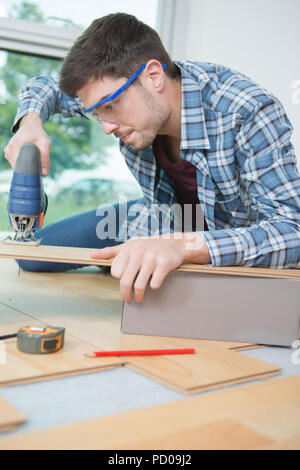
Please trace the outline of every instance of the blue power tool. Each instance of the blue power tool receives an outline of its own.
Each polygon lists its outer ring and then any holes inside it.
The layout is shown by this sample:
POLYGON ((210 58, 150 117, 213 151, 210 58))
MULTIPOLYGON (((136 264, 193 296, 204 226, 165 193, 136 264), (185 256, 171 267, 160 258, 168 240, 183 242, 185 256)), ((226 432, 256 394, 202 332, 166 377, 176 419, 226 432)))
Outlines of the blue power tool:
POLYGON ((36 240, 34 236, 35 230, 42 227, 48 204, 47 196, 44 190, 41 173, 41 161, 39 149, 32 142, 27 142, 21 148, 15 164, 10 190, 8 204, 8 212, 11 225, 15 232, 14 236, 9 236, 3 243, 17 243, 35 245, 39 245, 41 240, 36 240))

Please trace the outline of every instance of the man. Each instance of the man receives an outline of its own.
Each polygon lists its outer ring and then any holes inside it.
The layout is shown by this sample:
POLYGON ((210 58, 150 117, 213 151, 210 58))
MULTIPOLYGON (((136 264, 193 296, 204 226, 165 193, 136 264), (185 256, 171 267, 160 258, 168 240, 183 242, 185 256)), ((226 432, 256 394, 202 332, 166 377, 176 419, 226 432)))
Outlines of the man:
MULTIPOLYGON (((106 134, 113 134, 120 139, 120 149, 131 171, 140 183, 148 210, 158 204, 201 207, 205 218, 205 230, 198 230, 194 219, 195 211, 191 216, 191 229, 179 232, 171 228, 169 235, 153 236, 146 221, 138 237, 131 236, 125 243, 107 242, 108 246, 91 253, 94 258, 114 258, 111 271, 112 275, 120 279, 121 296, 129 302, 133 288, 136 302, 142 301, 147 283, 154 289, 159 288, 167 274, 185 261, 215 266, 234 265, 285 268, 300 267, 300 181, 291 139, 292 127, 278 99, 244 75, 223 66, 210 63, 172 62, 164 48, 156 32, 132 16, 118 13, 95 20, 75 43, 63 65, 59 87, 51 78, 37 77, 24 86, 20 94, 18 114, 13 128, 16 133, 5 150, 5 155, 13 167, 19 146, 29 139, 41 148, 43 172, 48 173, 50 144, 41 124, 57 111, 66 116, 90 116, 98 121, 106 134)), ((87 241, 96 230, 95 216, 92 223, 90 215, 83 214, 41 230, 39 234, 46 244, 67 244, 78 246, 103 247, 103 243, 87 241)), ((123 225, 117 236, 118 241, 125 239, 123 225)), ((22 265, 26 269, 35 269, 32 265, 22 265)), ((46 269, 44 264, 36 269, 46 269)))

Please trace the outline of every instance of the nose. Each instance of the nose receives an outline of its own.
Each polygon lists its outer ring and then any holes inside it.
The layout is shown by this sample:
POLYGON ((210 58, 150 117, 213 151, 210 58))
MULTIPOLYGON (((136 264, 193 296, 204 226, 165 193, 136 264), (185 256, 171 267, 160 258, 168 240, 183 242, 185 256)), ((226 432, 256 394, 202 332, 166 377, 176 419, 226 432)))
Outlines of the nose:
POLYGON ((112 133, 119 127, 118 124, 109 122, 107 121, 103 121, 101 122, 103 130, 106 135, 110 135, 112 133))

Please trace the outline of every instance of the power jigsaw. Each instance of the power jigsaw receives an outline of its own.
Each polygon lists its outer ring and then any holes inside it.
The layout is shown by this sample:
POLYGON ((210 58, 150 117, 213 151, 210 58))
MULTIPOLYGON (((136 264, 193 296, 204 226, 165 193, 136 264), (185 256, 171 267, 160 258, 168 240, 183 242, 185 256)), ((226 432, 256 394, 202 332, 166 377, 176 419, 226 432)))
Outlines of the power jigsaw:
POLYGON ((42 239, 36 239, 34 235, 35 230, 42 227, 48 204, 47 196, 44 190, 41 173, 41 163, 40 152, 37 146, 30 142, 26 142, 21 148, 16 161, 9 193, 8 206, 8 211, 10 223, 16 234, 7 237, 3 242, 4 243, 39 245, 42 239))

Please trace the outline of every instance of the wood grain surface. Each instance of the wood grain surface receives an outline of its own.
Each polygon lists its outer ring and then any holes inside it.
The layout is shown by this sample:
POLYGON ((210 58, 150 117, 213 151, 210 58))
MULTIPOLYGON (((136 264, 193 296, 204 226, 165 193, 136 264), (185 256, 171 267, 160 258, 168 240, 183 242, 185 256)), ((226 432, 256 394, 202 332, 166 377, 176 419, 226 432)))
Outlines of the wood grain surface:
POLYGON ((154 449, 158 450, 231 449, 300 449, 300 435, 299 431, 300 413, 300 376, 288 377, 198 396, 150 408, 142 409, 83 422, 70 424, 56 428, 0 440, 0 449, 42 449, 92 449, 137 450, 154 449))
MULTIPOLYGON (((0 242, 0 257, 6 258, 32 260, 47 261, 88 265, 111 266, 112 260, 97 260, 90 257, 92 249, 86 248, 79 248, 41 245, 39 246, 28 246, 9 244, 0 242)), ((227 267, 213 267, 205 265, 191 264, 186 263, 179 267, 178 271, 199 272, 215 274, 261 277, 278 278, 287 278, 300 279, 300 269, 287 269, 259 268, 239 266, 227 267)))
MULTIPOLYGON (((27 418, 18 410, 16 408, 1 397, 0 398, 0 433, 6 431, 11 430, 23 423, 27 421, 27 418)), ((1 373, 1 369, 2 365, 0 368, 1 373)))
POLYGON ((122 302, 119 294, 118 281, 110 276, 98 272, 96 267, 65 273, 40 273, 22 272, 19 278, 17 264, 11 260, 0 260, 0 274, 3 280, 0 295, 0 335, 8 334, 23 326, 40 324, 45 325, 62 326, 66 327, 66 341, 64 350, 52 355, 36 356, 25 354, 17 350, 15 339, 7 341, 7 351, 8 365, 2 372, 0 378, 0 386, 44 379, 125 365, 184 393, 193 393, 198 390, 210 389, 280 373, 280 368, 237 353, 240 345, 243 349, 247 344, 240 343, 138 335, 123 335, 120 331, 122 302), (84 353, 94 350, 165 349, 176 348, 195 348, 197 354, 191 357, 181 356, 173 356, 138 358, 131 357, 113 358, 85 358, 84 353))

